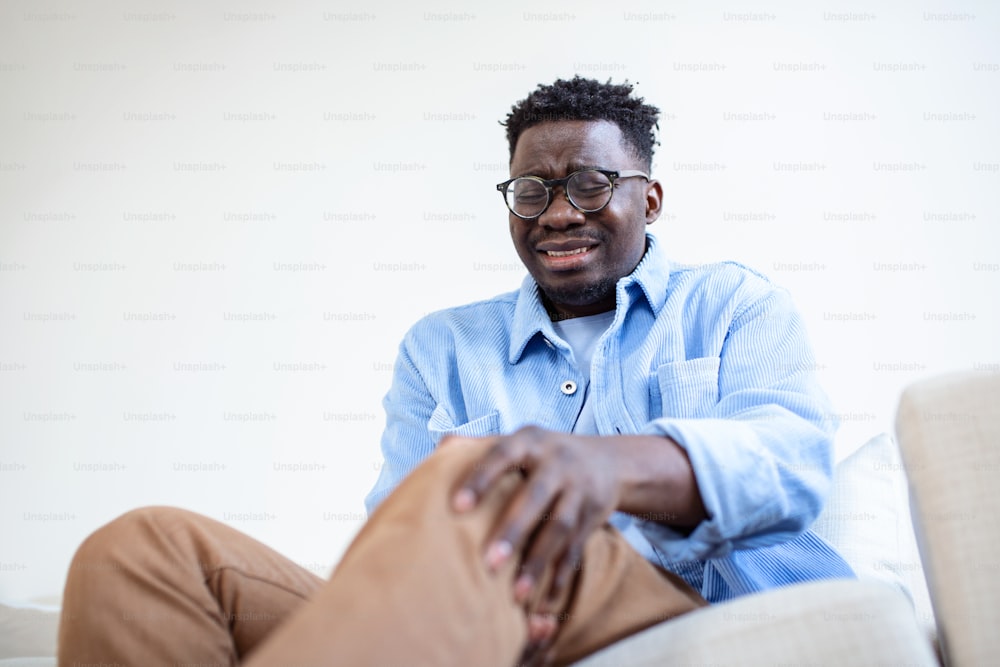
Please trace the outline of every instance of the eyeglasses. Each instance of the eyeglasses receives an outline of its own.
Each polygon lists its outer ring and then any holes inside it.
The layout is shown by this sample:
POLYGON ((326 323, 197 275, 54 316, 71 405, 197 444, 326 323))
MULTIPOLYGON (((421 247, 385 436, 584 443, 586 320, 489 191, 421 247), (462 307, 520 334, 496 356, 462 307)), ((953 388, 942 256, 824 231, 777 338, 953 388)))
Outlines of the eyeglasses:
POLYGON ((643 172, 634 170, 615 171, 600 169, 585 169, 574 172, 563 178, 557 179, 544 179, 534 176, 521 176, 496 185, 510 211, 517 217, 527 220, 537 218, 546 211, 552 200, 554 186, 562 186, 567 198, 572 206, 583 213, 592 213, 600 211, 610 203, 617 181, 624 178, 639 177, 649 180, 649 176, 643 172))

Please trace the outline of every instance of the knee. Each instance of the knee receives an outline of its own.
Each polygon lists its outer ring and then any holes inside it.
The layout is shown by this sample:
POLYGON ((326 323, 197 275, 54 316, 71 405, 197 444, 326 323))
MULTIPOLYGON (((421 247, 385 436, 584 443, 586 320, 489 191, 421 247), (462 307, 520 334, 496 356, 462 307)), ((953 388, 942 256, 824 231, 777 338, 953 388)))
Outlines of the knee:
MULTIPOLYGON (((444 443, 421 465, 421 476, 433 484, 433 493, 445 492, 449 494, 449 505, 451 501, 450 494, 458 491, 458 487, 476 473, 497 465, 489 462, 487 455, 493 443, 486 440, 468 440, 463 438, 451 443, 444 443)), ((523 475, 515 469, 503 469, 493 482, 487 494, 476 503, 481 507, 488 505, 495 511, 502 510, 514 491, 523 481, 523 475)))
POLYGON ((67 582, 71 583, 76 579, 92 580, 123 572, 129 564, 141 559, 141 553, 149 548, 157 532, 156 527, 168 524, 177 524, 191 514, 178 508, 158 506, 148 506, 129 511, 97 529, 85 539, 76 552, 71 562, 67 582))
POLYGON ((476 440, 472 441, 454 436, 447 436, 441 443, 419 467, 419 469, 424 469, 425 473, 429 472, 439 479, 456 479, 471 469, 485 454, 488 449, 488 443, 476 440))
POLYGON ((398 487, 380 502, 377 509, 377 514, 385 514, 387 506, 395 506, 405 510, 414 506, 413 494, 417 494, 421 499, 419 505, 435 505, 431 498, 446 497, 453 491, 455 486, 473 467, 486 451, 486 447, 479 442, 458 438, 448 437, 402 480, 398 487), (403 494, 411 499, 397 506, 397 500, 403 494))

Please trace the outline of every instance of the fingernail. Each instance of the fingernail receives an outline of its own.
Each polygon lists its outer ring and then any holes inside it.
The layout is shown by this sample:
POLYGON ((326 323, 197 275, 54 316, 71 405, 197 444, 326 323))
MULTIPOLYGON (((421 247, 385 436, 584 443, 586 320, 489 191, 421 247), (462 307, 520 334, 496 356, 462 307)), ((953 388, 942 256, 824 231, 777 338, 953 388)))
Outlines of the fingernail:
POLYGON ((476 498, 474 493, 470 490, 466 488, 462 488, 456 493, 453 499, 453 507, 456 512, 465 512, 470 510, 474 507, 476 498))
POLYGON ((518 603, 522 603, 526 601, 530 595, 534 585, 534 581, 532 577, 523 573, 516 581, 514 588, 515 599, 518 603))
POLYGON ((486 556, 487 565, 494 570, 498 569, 510 556, 512 552, 512 547, 510 543, 504 540, 500 540, 492 543, 488 549, 486 556))
POLYGON ((528 635, 530 643, 532 644, 535 651, 541 650, 541 644, 545 636, 544 628, 541 620, 535 615, 530 615, 528 619, 528 635))

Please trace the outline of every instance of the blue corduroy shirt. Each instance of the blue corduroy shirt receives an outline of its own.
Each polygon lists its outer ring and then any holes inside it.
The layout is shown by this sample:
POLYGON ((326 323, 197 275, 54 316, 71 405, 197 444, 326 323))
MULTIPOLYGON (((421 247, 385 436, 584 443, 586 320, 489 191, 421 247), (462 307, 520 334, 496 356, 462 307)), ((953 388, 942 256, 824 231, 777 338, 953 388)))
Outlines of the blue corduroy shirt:
MULTIPOLYGON (((801 318, 787 293, 753 270, 731 262, 697 266, 673 265, 663 254, 654 235, 647 235, 647 252, 633 273, 617 282, 615 318, 598 342, 592 358, 589 389, 599 435, 654 434, 671 438, 687 451, 708 517, 688 533, 677 532, 655 518, 616 513, 610 519, 634 548, 653 563, 679 573, 711 603, 799 581, 854 576, 846 562, 809 528, 821 510, 832 479, 832 437, 838 423, 815 377, 815 364, 801 318)), ((383 402, 388 417, 381 443, 384 459, 379 478, 365 501, 370 513, 446 434, 481 436, 509 433, 528 424, 571 433, 583 405, 585 380, 577 369, 571 347, 556 334, 533 279, 528 275, 518 291, 428 315, 411 328, 401 343, 391 387, 383 402), (568 381, 581 390, 567 390, 568 381)))

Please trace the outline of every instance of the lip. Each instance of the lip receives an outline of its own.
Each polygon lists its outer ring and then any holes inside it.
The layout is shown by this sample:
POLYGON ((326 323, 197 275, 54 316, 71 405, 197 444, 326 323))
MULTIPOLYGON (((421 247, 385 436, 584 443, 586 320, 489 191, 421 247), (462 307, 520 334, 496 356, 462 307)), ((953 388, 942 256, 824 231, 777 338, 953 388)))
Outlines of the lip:
POLYGON ((598 245, 595 241, 588 239, 569 239, 561 241, 545 241, 536 245, 536 251, 545 254, 551 251, 558 252, 566 252, 578 250, 582 248, 588 248, 598 245))

